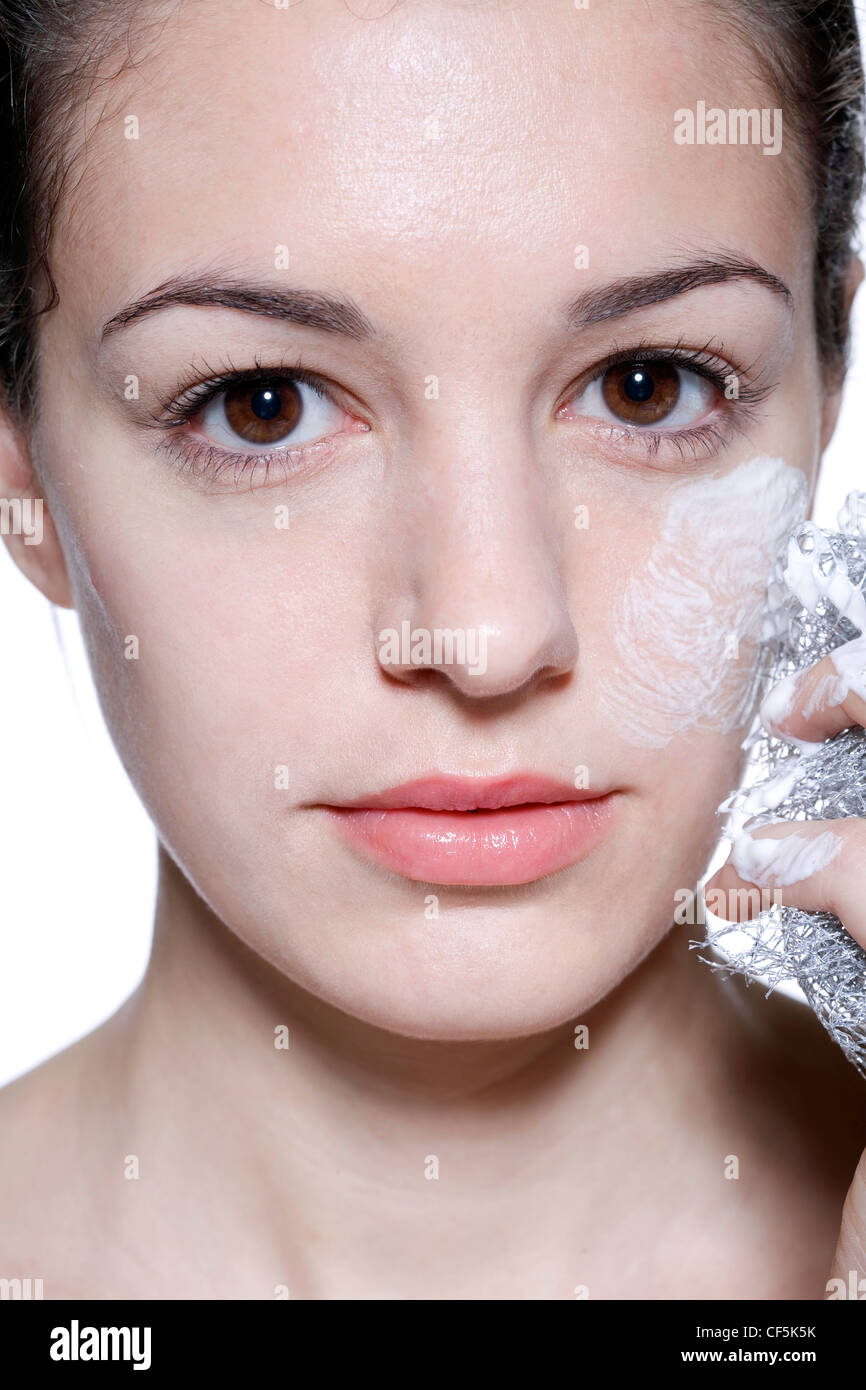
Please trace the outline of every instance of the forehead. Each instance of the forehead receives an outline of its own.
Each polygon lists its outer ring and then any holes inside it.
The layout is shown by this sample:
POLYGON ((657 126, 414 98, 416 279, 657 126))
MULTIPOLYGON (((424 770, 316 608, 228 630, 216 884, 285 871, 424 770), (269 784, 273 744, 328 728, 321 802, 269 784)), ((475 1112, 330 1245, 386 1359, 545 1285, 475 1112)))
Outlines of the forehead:
POLYGON ((592 0, 587 10, 543 0, 301 0, 282 9, 279 0, 180 0, 148 34, 139 62, 96 90, 81 118, 88 135, 81 179, 57 221, 57 281, 89 282, 87 298, 104 315, 184 268, 233 263, 272 272, 278 246, 311 283, 340 286, 365 302, 364 286, 396 299, 407 276, 445 297, 449 286, 488 291, 487 273, 506 277, 509 294, 537 293, 553 274, 559 289, 574 278, 574 248, 586 245, 591 266, 603 273, 628 274, 694 248, 735 247, 796 284, 811 231, 790 142, 772 157, 758 144, 682 144, 675 141, 676 112, 685 107, 774 108, 778 103, 719 21, 720 8, 695 0, 592 0), (792 199, 802 198, 803 217, 791 218, 792 199))

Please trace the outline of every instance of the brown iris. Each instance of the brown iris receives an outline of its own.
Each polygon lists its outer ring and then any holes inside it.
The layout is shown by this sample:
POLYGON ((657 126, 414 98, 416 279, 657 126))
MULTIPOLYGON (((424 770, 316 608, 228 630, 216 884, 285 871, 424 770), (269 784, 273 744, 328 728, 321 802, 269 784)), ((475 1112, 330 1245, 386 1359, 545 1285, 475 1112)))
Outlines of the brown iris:
POLYGON ((632 362, 608 368, 602 379, 602 394, 609 409, 620 419, 630 424, 651 425, 665 418, 675 407, 680 395, 680 382, 677 368, 665 362, 632 362))
POLYGON ((297 385, 286 381, 268 383, 240 384, 225 391, 225 415, 232 429, 242 438, 253 444, 270 444, 280 441, 296 427, 302 412, 302 400, 297 385))

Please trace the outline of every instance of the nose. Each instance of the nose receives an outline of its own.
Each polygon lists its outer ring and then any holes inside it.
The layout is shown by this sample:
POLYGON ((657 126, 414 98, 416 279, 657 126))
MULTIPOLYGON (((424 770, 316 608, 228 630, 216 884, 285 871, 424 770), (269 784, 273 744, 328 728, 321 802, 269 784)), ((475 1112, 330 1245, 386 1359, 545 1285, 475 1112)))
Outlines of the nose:
POLYGON ((577 661, 578 641, 568 606, 560 554, 570 528, 567 501, 551 499, 528 443, 517 444, 517 432, 476 432, 471 439, 457 421, 442 424, 419 448, 412 448, 411 499, 399 499, 400 524, 390 533, 401 538, 392 552, 390 596, 378 609, 374 621, 377 658, 384 673, 409 685, 436 676, 469 698, 492 699, 568 673, 577 661))

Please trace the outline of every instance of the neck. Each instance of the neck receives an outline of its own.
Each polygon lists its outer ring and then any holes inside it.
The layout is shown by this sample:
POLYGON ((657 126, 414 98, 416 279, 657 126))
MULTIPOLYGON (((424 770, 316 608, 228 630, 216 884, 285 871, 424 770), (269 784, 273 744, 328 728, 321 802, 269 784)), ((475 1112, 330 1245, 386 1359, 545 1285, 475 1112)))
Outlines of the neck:
POLYGON ((173 1213, 164 1239, 198 1250, 210 1269, 232 1269, 229 1296, 272 1297, 276 1285, 303 1297, 454 1297, 458 1269, 472 1296, 517 1278, 502 1253, 511 1244, 523 1269, 531 1267, 535 1250, 562 1251, 561 1278, 575 1283, 574 1251, 624 1221, 628 1190, 643 1187, 656 1164, 661 1188, 683 1179, 670 1171, 664 1136, 683 1131, 697 1102, 705 1113, 725 1085, 717 1060, 730 1046, 732 1003, 720 980, 687 949, 688 930, 676 929, 605 999, 549 1032, 516 1039, 453 1043, 401 1037, 363 1023, 309 995, 255 954, 214 917, 163 852, 153 951, 145 982, 110 1024, 105 1058, 116 1144, 141 1156, 142 1179, 161 1176, 156 1222, 173 1213), (577 1023, 588 1026, 588 1047, 574 1047, 577 1023))

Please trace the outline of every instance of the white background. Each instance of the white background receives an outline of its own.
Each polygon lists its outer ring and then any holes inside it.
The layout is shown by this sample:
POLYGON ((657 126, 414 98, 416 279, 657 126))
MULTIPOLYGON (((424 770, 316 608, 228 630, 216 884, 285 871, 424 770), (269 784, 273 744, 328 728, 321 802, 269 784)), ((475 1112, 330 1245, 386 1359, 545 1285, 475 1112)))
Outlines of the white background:
MULTIPOLYGON (((155 885, 155 838, 113 749, 96 702, 74 614, 54 609, 23 579, 0 544, 0 614, 2 618, 2 676, 0 692, 0 1086, 81 1036, 113 1013, 141 978, 149 952, 155 885)), ((863 440, 866 435, 866 284, 854 314, 854 354, 839 425, 825 458, 814 516, 819 525, 831 526, 849 488, 866 489, 863 440)))

